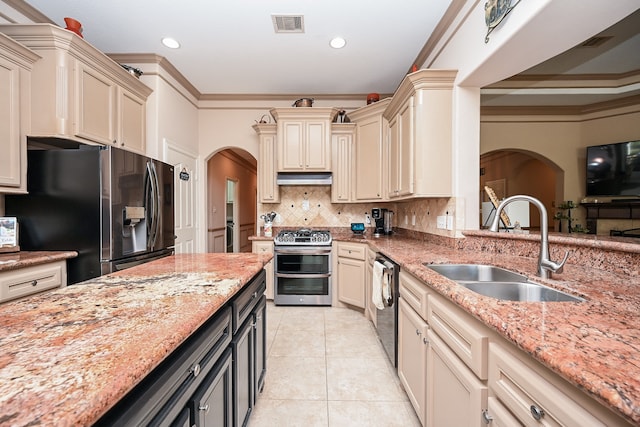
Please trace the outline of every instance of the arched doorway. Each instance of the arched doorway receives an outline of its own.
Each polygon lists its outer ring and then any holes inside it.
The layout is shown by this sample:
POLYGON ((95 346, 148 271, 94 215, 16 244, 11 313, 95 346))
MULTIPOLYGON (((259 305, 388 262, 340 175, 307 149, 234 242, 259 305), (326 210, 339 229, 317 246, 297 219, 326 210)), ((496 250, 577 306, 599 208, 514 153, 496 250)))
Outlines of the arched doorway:
POLYGON ((207 179, 206 183, 207 205, 207 252, 251 252, 251 243, 248 238, 255 233, 257 190, 257 161, 251 154, 240 148, 229 147, 219 150, 206 161, 207 179))
MULTIPOLYGON (((501 149, 482 154, 480 158, 480 181, 481 201, 489 201, 483 191, 485 185, 492 187, 499 199, 518 194, 526 194, 541 200, 545 206, 550 220, 549 226, 553 229, 558 226, 551 220, 557 211, 556 207, 562 202, 564 195, 564 171, 549 159, 534 152, 522 150, 501 149)), ((540 229, 540 218, 538 210, 530 205, 529 210, 529 229, 540 229)))

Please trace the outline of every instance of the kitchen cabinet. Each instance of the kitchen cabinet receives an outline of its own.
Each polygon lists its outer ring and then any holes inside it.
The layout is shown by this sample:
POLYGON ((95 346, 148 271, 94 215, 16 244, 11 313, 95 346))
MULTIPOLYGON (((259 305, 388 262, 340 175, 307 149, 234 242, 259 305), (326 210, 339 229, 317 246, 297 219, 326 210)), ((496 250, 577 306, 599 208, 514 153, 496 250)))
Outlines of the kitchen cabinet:
POLYGON ((389 176, 387 181, 388 195, 390 199, 417 197, 450 197, 452 193, 452 106, 453 84, 456 74, 454 70, 443 70, 423 69, 406 76, 403 80, 383 114, 389 123, 389 176))
POLYGON ((222 307, 190 337, 146 377, 124 398, 107 412, 95 425, 100 426, 118 425, 122 426, 147 425, 232 426, 245 425, 255 403, 257 391, 261 389, 266 367, 265 326, 266 301, 264 297, 265 276, 263 271, 258 274, 231 300, 222 307))
MULTIPOLYGON (((275 291, 274 286, 274 260, 272 259, 264 267, 266 275, 266 290, 265 294, 267 299, 273 300, 275 291)), ((274 253, 273 240, 267 241, 256 241, 258 240, 252 242, 252 253, 274 253)))
POLYGON ((26 193, 26 137, 30 130, 31 101, 30 97, 31 81, 31 72, 33 65, 39 58, 35 53, 0 33, 0 95, 0 115, 3 119, 0 123, 0 140, 3 141, 0 159, 0 193, 26 193))
POLYGON ((277 170, 276 152, 277 148, 276 139, 276 124, 256 124, 252 127, 259 136, 259 155, 257 168, 258 192, 258 198, 261 203, 278 203, 280 199, 279 187, 276 182, 277 176, 276 168, 277 170))
POLYGON ((144 154, 146 147, 146 99, 153 91, 104 54, 96 49, 83 39, 71 32, 51 24, 13 24, 0 26, 0 30, 31 49, 43 58, 34 65, 32 74, 31 109, 31 136, 64 138, 86 143, 116 146, 144 154))
POLYGON ((355 131, 355 124, 351 123, 346 124, 332 124, 332 156, 333 180, 331 190, 331 197, 332 203, 344 203, 352 201, 352 193, 353 171, 352 165, 353 157, 353 150, 355 131))
POLYGON ((66 286, 67 280, 66 260, 49 263, 0 272, 0 303, 3 302, 23 297, 51 289, 66 286))
POLYGON ((297 172, 302 171, 315 172, 332 170, 331 159, 331 122, 338 112, 337 108, 318 108, 301 107, 297 108, 278 108, 270 110, 272 115, 277 120, 277 150, 278 172, 297 172))
POLYGON ((387 199, 384 189, 388 178, 387 145, 386 141, 388 130, 388 121, 383 117, 383 113, 391 101, 391 97, 352 111, 349 115, 352 122, 356 123, 356 136, 354 146, 352 166, 354 173, 352 185, 353 200, 358 202, 369 201, 382 201, 387 199))
MULTIPOLYGON (((426 416, 427 380, 429 375, 427 371, 428 325, 410 306, 404 299, 400 298, 398 304, 398 376, 419 419, 424 427, 426 416)), ((402 288, 400 292, 402 296, 402 288)))
POLYGON ((360 308, 365 308, 365 256, 367 248, 367 244, 359 244, 353 243, 337 242, 337 277, 338 301, 360 308))

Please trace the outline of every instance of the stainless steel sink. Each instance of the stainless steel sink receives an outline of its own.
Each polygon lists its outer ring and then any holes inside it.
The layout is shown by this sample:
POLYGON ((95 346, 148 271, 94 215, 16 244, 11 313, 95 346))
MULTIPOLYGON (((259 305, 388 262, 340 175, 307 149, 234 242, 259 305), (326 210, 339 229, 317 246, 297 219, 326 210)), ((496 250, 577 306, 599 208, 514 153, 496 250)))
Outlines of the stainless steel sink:
POLYGON ((431 269, 448 278, 455 281, 495 282, 525 282, 528 280, 526 276, 501 268, 490 265, 462 264, 439 264, 435 265, 426 263, 424 265, 431 269))
POLYGON ((459 264, 445 264, 435 265, 424 263, 425 266, 454 281, 468 289, 482 295, 502 300, 529 302, 580 302, 585 300, 549 287, 528 281, 526 276, 501 268, 489 265, 459 264))

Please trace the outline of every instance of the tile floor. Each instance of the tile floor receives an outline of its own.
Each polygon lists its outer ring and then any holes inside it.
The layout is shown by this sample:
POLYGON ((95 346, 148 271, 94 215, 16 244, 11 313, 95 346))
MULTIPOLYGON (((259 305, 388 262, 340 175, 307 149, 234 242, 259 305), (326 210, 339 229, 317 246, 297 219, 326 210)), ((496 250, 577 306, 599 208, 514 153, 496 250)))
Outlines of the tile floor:
POLYGON ((249 427, 277 426, 332 427, 362 426, 373 427, 378 426, 419 427, 420 423, 377 337, 372 324, 359 312, 344 308, 324 307, 291 307, 275 306, 269 302, 267 309, 267 374, 264 388, 250 418, 249 427))

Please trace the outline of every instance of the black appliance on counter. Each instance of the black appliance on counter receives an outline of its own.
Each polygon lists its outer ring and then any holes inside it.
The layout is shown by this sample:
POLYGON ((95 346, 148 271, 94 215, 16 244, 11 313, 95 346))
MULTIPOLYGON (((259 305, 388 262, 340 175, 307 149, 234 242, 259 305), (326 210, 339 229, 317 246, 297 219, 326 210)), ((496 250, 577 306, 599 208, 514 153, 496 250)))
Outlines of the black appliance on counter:
POLYGON ((20 224, 20 245, 22 250, 73 250, 78 252, 78 257, 68 260, 68 283, 72 284, 137 265, 172 254, 175 240, 174 221, 174 175, 173 166, 135 153, 112 147, 78 144, 73 148, 28 150, 28 195, 6 195, 5 200, 6 215, 16 216, 20 224))
POLYGON ((329 231, 321 230, 301 229, 299 230, 282 230, 274 239, 275 290, 273 302, 277 305, 332 305, 331 267, 332 238, 329 231))
POLYGON ((388 235, 392 234, 393 230, 393 211, 383 208, 372 208, 372 217, 375 221, 374 236, 379 237, 383 235, 388 235))

